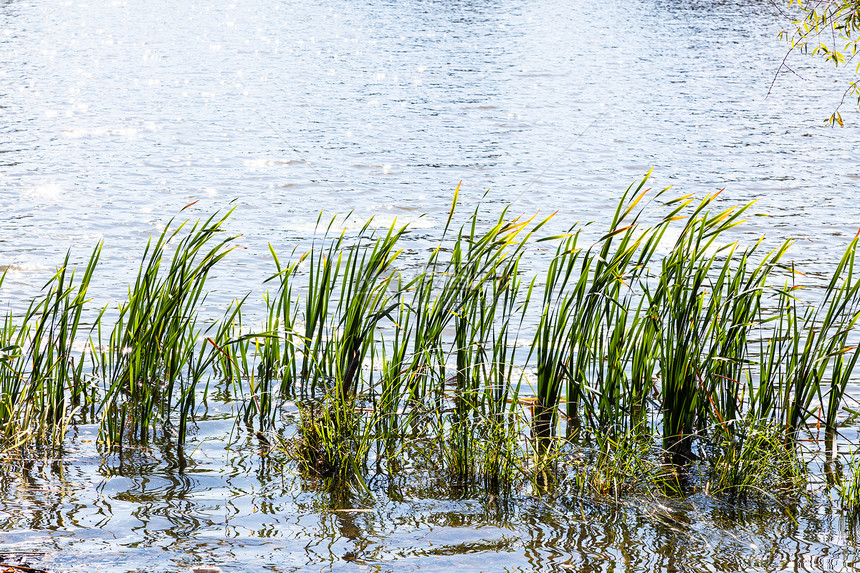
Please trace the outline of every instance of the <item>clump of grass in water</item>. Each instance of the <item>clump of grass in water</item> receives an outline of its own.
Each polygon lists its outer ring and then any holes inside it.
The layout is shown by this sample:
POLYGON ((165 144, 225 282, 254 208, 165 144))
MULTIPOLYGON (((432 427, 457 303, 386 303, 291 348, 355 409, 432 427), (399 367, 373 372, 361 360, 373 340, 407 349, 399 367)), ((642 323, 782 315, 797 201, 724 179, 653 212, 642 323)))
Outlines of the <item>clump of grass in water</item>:
POLYGON ((280 285, 274 296, 267 292, 264 298, 267 310, 267 319, 264 332, 254 338, 255 352, 260 358, 257 370, 261 396, 265 397, 257 410, 260 418, 260 432, 274 425, 276 409, 271 406, 276 399, 284 399, 294 394, 296 383, 300 381, 299 370, 299 348, 301 337, 297 331, 299 309, 293 298, 293 280, 299 266, 305 257, 290 265, 283 267, 271 243, 269 249, 277 270, 276 274, 267 281, 278 279, 280 285), (270 386, 274 381, 278 382, 277 391, 270 386))
POLYGON ((536 379, 533 434, 538 441, 551 442, 557 431, 559 408, 565 389, 568 433, 578 425, 584 413, 592 425, 631 428, 638 424, 644 397, 651 382, 651 343, 638 337, 644 322, 633 313, 630 287, 647 268, 667 224, 682 207, 676 208, 654 228, 641 229, 638 223, 641 212, 629 218, 648 191, 644 189, 647 177, 636 186, 629 187, 620 200, 608 230, 598 241, 583 251, 578 245, 582 231, 574 228, 566 235, 541 240, 562 239, 546 274, 543 298, 543 309, 532 346, 536 365, 536 379), (626 363, 632 360, 632 376, 627 376, 626 363))
POLYGON ((648 493, 656 489, 675 494, 680 493, 680 487, 675 473, 664 471, 660 463, 660 454, 655 447, 653 434, 650 428, 645 426, 638 426, 626 431, 609 434, 598 433, 591 437, 592 448, 588 448, 578 456, 568 461, 573 467, 571 479, 574 491, 579 495, 600 498, 608 497, 617 501, 625 494, 648 493))
MULTIPOLYGON (((461 229, 445 263, 437 258, 442 249, 435 249, 425 272, 405 284, 391 269, 398 252, 395 246, 404 230, 392 227, 386 235, 362 244, 367 225, 353 244, 347 246, 341 234, 325 251, 305 255, 312 262, 306 303, 303 376, 326 384, 339 400, 328 398, 323 412, 306 408, 302 426, 304 434, 344 438, 341 432, 353 426, 329 427, 348 417, 338 412, 352 412, 356 396, 370 393, 376 422, 389 459, 398 449, 384 432, 397 431, 399 410, 409 402, 413 407, 407 418, 429 397, 429 410, 439 409, 449 379, 455 384, 453 418, 445 417, 441 431, 457 434, 448 444, 456 444, 460 461, 469 459, 473 423, 480 419, 504 420, 513 388, 514 352, 507 344, 511 319, 523 317, 516 311, 519 280, 517 266, 524 242, 516 238, 530 222, 506 221, 503 215, 487 232, 477 232, 477 211, 468 226, 461 229), (394 327, 393 346, 379 349, 383 362, 380 393, 361 365, 377 353, 374 333, 382 320, 394 327), (455 334, 450 354, 443 352, 440 333, 453 321, 455 334), (457 367, 453 376, 446 376, 447 355, 455 357, 457 367), (444 277, 437 295, 432 288, 438 268, 444 269, 439 274, 444 277), (335 291, 339 295, 331 310, 327 301, 335 291), (412 290, 412 304, 404 296, 412 290), (339 292, 333 285, 342 279, 339 292)), ((304 448, 305 453, 326 452, 321 463, 312 462, 308 466, 347 467, 329 461, 333 447, 304 448)), ((451 471, 472 473, 471 463, 460 467, 451 471)), ((487 465, 495 464, 500 459, 488 454, 487 465)))
POLYGON ((840 478, 837 482, 837 490, 840 504, 843 510, 850 518, 855 519, 860 515, 860 456, 857 449, 851 453, 848 463, 848 476, 840 478))
POLYGON ((714 494, 725 494, 737 499, 775 499, 789 497, 793 498, 804 493, 807 485, 807 468, 793 443, 786 444, 784 430, 781 426, 754 420, 747 420, 737 426, 730 439, 717 446, 717 453, 710 458, 705 491, 714 494))
POLYGON ((232 236, 209 242, 223 234, 222 226, 232 210, 218 220, 215 215, 204 221, 194 223, 175 248, 165 273, 161 271, 168 242, 178 237, 186 223, 172 229, 170 223, 156 240, 147 244, 135 285, 129 289, 129 300, 119 305, 119 317, 111 330, 108 344, 103 344, 101 322, 98 328, 98 347, 105 349, 94 355, 96 370, 105 384, 100 437, 107 444, 120 444, 125 439, 132 442, 146 442, 158 428, 172 428, 174 413, 177 419, 176 438, 179 444, 183 443, 196 398, 196 389, 216 355, 211 348, 201 345, 201 333, 196 323, 197 309, 206 297, 205 284, 211 268, 232 250, 232 236))
MULTIPOLYGON (((788 244, 765 256, 760 265, 749 264, 758 245, 746 251, 718 245, 717 239, 742 221, 740 217, 749 206, 708 214, 715 195, 695 205, 688 197, 666 203, 667 211, 653 228, 639 229, 640 211, 630 217, 646 193, 643 182, 622 199, 608 232, 591 249, 579 250, 580 230, 575 228, 562 239, 545 279, 543 312, 526 366, 535 358, 537 382, 532 428, 537 444, 553 444, 563 403, 571 429, 583 417, 601 438, 602 476, 625 471, 611 459, 629 430, 644 423, 648 400, 660 416, 665 451, 676 464, 692 459, 695 440, 701 453, 709 432, 730 444, 738 417, 762 403, 761 397, 774 392, 783 399, 794 390, 768 388, 769 377, 753 391, 752 363, 747 357, 749 336, 761 321, 761 297, 788 244), (686 221, 676 243, 653 274, 649 266, 668 226, 678 218, 686 221)), ((316 335, 313 349, 306 336, 304 362, 325 365, 323 380, 331 380, 345 398, 371 391, 375 410, 382 404, 385 415, 376 417, 380 441, 390 453, 398 451, 394 434, 397 417, 421 407, 437 412, 434 438, 445 447, 445 467, 463 484, 503 470, 485 470, 483 442, 497 431, 491 420, 502 420, 511 413, 500 406, 512 390, 515 403, 519 385, 509 375, 519 365, 509 352, 506 337, 517 313, 521 324, 534 288, 509 288, 501 277, 516 277, 525 242, 513 239, 521 223, 503 221, 483 233, 476 233, 477 211, 457 235, 445 260, 434 250, 422 274, 405 285, 400 278, 389 308, 397 313, 393 350, 383 349, 382 392, 335 358, 344 355, 323 336, 316 335), (450 328, 450 350, 446 350, 445 328, 450 328), (412 302, 404 302, 403 293, 412 291, 412 302)), ((326 256, 318 255, 314 284, 327 285, 340 271, 340 238, 326 256)), ((836 369, 838 383, 827 399, 839 401, 838 390, 854 363, 847 361, 836 369)), ((338 296, 335 288, 318 286, 322 301, 338 296)), ((328 316, 328 304, 306 304, 321 316, 328 316)), ((826 359, 843 356, 833 341, 826 359)), ((374 361, 376 344, 360 352, 374 361)), ((803 402, 802 418, 812 415, 810 404, 803 402)), ((335 316, 349 306, 339 302, 335 316)), ((842 317, 844 309, 838 308, 829 314, 842 317)), ((507 437, 497 443, 517 443, 507 437)))
POLYGON ((513 328, 519 331, 529 302, 531 287, 522 295, 519 267, 525 246, 531 237, 547 220, 540 221, 530 230, 531 219, 506 221, 504 211, 495 224, 478 233, 476 211, 471 218, 467 234, 462 228, 453 247, 449 267, 453 285, 465 285, 453 299, 457 305, 452 309, 454 334, 451 352, 455 357, 456 369, 453 375, 442 380, 453 383, 453 409, 440 411, 437 420, 438 441, 442 446, 445 465, 455 481, 466 486, 478 482, 497 491, 508 489, 523 466, 519 450, 517 405, 521 376, 517 376, 517 351, 508 342, 513 328))
POLYGON ((453 486, 458 490, 468 492, 478 489, 497 495, 508 495, 518 483, 523 483, 531 478, 533 471, 528 467, 529 449, 522 439, 524 427, 523 422, 512 413, 505 416, 476 414, 463 420, 441 413, 436 418, 436 437, 432 440, 440 455, 440 469, 444 468, 453 486))
MULTIPOLYGON (((297 397, 301 407, 302 446, 295 450, 309 473, 361 480, 371 458, 379 471, 395 472, 406 441, 440 444, 441 468, 458 483, 503 490, 521 476, 564 472, 555 448, 564 418, 571 438, 579 427, 592 442, 580 446, 595 452, 589 467, 578 468, 581 490, 614 495, 637 483, 632 474, 654 475, 653 463, 630 432, 661 438, 670 458, 681 465, 697 455, 708 455, 712 491, 739 493, 756 489, 740 480, 746 470, 777 454, 756 428, 767 426, 766 436, 782 438, 786 453, 820 410, 826 433, 836 432, 836 416, 860 352, 853 344, 860 307, 860 282, 854 274, 855 237, 815 306, 802 304, 793 282, 774 289, 772 275, 790 267, 782 263, 788 243, 769 254, 719 243, 750 206, 710 213, 715 195, 697 203, 685 196, 646 212, 646 178, 626 191, 605 234, 583 249, 585 226, 573 226, 565 236, 540 239, 559 243, 545 276, 525 277, 523 257, 543 222, 502 215, 485 223, 478 209, 453 233, 453 205, 439 243, 411 281, 399 273, 399 242, 407 229, 393 226, 378 234, 367 223, 352 240, 329 225, 324 240, 294 262, 282 264, 271 247, 280 289, 265 301, 269 313, 261 332, 242 333, 240 300, 205 335, 196 323, 196 309, 204 299, 207 273, 232 249, 229 240, 219 238, 224 217, 197 223, 184 236, 170 225, 147 246, 137 280, 112 329, 104 313, 96 320, 94 374, 102 383, 102 438, 108 442, 145 441, 162 432, 184 439, 204 379, 223 377, 233 383, 244 403, 241 420, 264 431, 276 427, 279 400, 297 397), (536 370, 533 415, 525 423, 520 415, 524 369, 536 370), (520 353, 513 342, 529 320, 538 320, 530 350, 520 353), (665 256, 658 254, 670 227, 682 220, 679 237, 665 256), (168 265, 163 264, 170 238, 179 240, 168 265), (543 302, 535 317, 529 309, 535 299, 543 302), (524 426, 530 424, 533 441, 524 440, 524 426)), ((64 270, 22 318, 8 316, 2 331, 0 422, 10 436, 18 429, 59 428, 78 404, 93 400, 93 383, 69 351, 80 322, 86 288, 98 258, 95 252, 79 287, 64 270)))
MULTIPOLYGON (((719 344, 720 310, 719 288, 715 289, 710 279, 719 251, 708 255, 718 237, 741 222, 740 217, 749 205, 739 209, 731 208, 711 217, 705 210, 715 197, 711 196, 702 201, 693 211, 670 254, 662 261, 656 287, 648 296, 655 319, 651 323, 656 333, 663 404, 662 411, 664 448, 677 463, 692 458, 692 437, 695 431, 696 417, 709 410, 704 406, 709 398, 703 390, 703 383, 712 367, 719 344)), ((732 257, 728 257, 719 276, 725 276, 732 257)))
MULTIPOLYGON (((376 423, 362 419, 355 410, 357 396, 367 390, 361 366, 374 349, 378 322, 387 319, 401 306, 397 293, 388 292, 395 278, 392 268, 399 253, 395 247, 404 230, 392 226, 386 234, 378 237, 371 231, 369 222, 360 230, 354 244, 347 245, 342 234, 322 254, 308 253, 311 264, 305 314, 306 333, 303 342, 302 375, 303 383, 311 379, 311 391, 320 383, 324 385, 326 396, 321 402, 312 397, 301 406, 300 441, 295 450, 306 472, 345 480, 356 479, 362 484, 361 473, 366 463, 369 431, 376 423), (339 295, 333 309, 328 308, 330 298, 335 291, 339 295)), ((281 273, 281 294, 288 292, 291 273, 281 273)))
MULTIPOLYGON (((34 299, 20 317, 15 317, 11 312, 7 314, 0 330, 0 428, 7 442, 16 445, 37 441, 52 445, 60 445, 75 411, 87 398, 87 382, 83 372, 83 360, 79 358, 76 366, 73 347, 80 324, 89 284, 100 257, 101 247, 100 243, 92 253, 79 283, 75 285, 75 270, 69 265, 70 253, 66 255, 64 262, 42 289, 44 294, 34 299)), ((1 285, 5 274, 0 279, 1 285)))
POLYGON ((333 392, 320 401, 300 406, 299 437, 282 445, 297 463, 303 474, 309 477, 327 479, 332 488, 355 485, 364 490, 368 489, 363 478, 371 443, 371 430, 374 421, 362 417, 356 409, 355 400, 344 400, 339 393, 333 392))

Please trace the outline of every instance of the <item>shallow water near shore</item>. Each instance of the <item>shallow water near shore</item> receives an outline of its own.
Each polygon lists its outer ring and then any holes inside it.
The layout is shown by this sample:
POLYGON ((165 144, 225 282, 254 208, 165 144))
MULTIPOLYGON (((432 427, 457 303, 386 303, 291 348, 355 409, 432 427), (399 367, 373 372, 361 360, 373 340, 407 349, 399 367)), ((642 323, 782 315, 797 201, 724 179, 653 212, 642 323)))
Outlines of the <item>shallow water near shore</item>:
POLYGON ((855 232, 860 215, 855 197, 858 181, 856 112, 846 109, 847 129, 828 129, 823 121, 838 103, 837 73, 801 56, 789 63, 805 80, 783 73, 767 95, 786 47, 774 38, 783 23, 773 6, 737 1, 716 3, 627 1, 617 4, 560 7, 515 2, 322 4, 313 7, 292 3, 145 3, 7 2, 0 9, 0 60, 4 82, 0 182, 4 187, 3 261, 18 282, 37 289, 71 244, 82 259, 100 237, 105 239, 104 297, 119 297, 137 262, 137 247, 184 206, 198 200, 191 213, 207 214, 235 203, 239 208, 231 224, 247 246, 230 274, 231 293, 259 288, 258 278, 270 270, 267 242, 285 251, 308 238, 319 211, 377 217, 380 225, 423 217, 422 226, 440 228, 459 181, 463 205, 475 205, 489 188, 488 202, 509 204, 524 214, 555 212, 559 229, 575 221, 604 220, 624 187, 653 167, 655 186, 675 185, 682 193, 711 193, 724 188, 723 201, 731 205, 757 199, 756 211, 770 215, 745 227, 750 236, 797 237, 805 242, 796 257, 816 261, 841 248, 855 232))
MULTIPOLYGON (((787 47, 774 37, 784 24, 775 7, 757 2, 643 1, 558 5, 517 0, 462 2, 140 2, 6 1, 0 6, 0 256, 7 278, 0 295, 4 307, 18 307, 38 292, 71 247, 73 262, 81 263, 102 237, 105 253, 92 287, 93 308, 126 295, 146 240, 172 217, 196 217, 237 206, 228 224, 243 246, 219 265, 206 306, 219 315, 231 300, 250 292, 248 317, 261 313, 262 280, 274 273, 267 244, 284 254, 314 238, 318 213, 353 213, 357 228, 371 215, 381 229, 397 221, 415 221, 403 242, 420 254, 439 235, 459 181, 461 206, 507 205, 524 214, 557 212, 547 235, 576 221, 606 220, 629 183, 654 167, 653 185, 701 195, 723 189, 722 205, 759 201, 741 236, 800 239, 792 255, 814 284, 828 271, 860 226, 860 164, 857 160, 860 116, 846 109, 844 130, 823 126, 842 94, 839 76, 802 57, 790 62, 803 79, 783 73, 766 94, 787 47)), ((421 475, 371 479, 370 493, 337 499, 301 477, 256 438, 233 429, 234 402, 212 398, 179 459, 175 448, 138 447, 108 454, 98 448, 94 425, 73 427, 62 456, 6 459, 0 477, 0 560, 56 571, 179 571, 198 564, 215 564, 227 571, 535 571, 840 571, 858 567, 857 528, 829 504, 827 486, 813 483, 811 501, 740 505, 699 493, 680 497, 629 497, 619 502, 524 495, 505 500, 421 475)))
POLYGON ((223 421, 201 422, 199 435, 187 445, 187 466, 180 471, 175 455, 144 447, 108 456, 96 453, 94 427, 79 427, 65 455, 55 460, 32 460, 6 465, 2 485, 3 530, 0 535, 3 559, 20 561, 55 571, 175 571, 202 564, 216 564, 226 571, 443 571, 455 568, 479 571, 641 571, 830 571, 853 570, 858 559, 856 523, 845 523, 837 512, 820 503, 738 504, 699 494, 681 498, 627 497, 622 502, 569 500, 569 505, 537 497, 497 498, 488 494, 464 494, 451 485, 415 477, 371 484, 371 494, 330 495, 292 474, 281 472, 277 461, 260 454, 261 447, 253 437, 225 452, 223 437, 231 428, 223 421))

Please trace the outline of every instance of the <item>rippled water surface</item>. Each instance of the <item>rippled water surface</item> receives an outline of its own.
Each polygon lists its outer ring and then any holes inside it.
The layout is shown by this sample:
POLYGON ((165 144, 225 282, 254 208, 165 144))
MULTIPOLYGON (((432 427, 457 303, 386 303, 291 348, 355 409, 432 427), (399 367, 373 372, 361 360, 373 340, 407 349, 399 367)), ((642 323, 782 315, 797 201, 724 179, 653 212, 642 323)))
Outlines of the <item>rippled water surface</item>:
MULTIPOLYGON (((443 226, 457 184, 466 211, 482 200, 528 214, 557 212, 553 225, 565 229, 572 221, 606 220, 624 188, 653 167, 653 185, 701 195, 722 189, 726 205, 756 200, 757 217, 741 229, 749 236, 802 239, 793 257, 811 269, 831 264, 860 226, 860 116, 847 105, 844 130, 824 126, 845 88, 843 77, 802 57, 788 60, 798 75, 780 74, 767 94, 787 47, 775 38, 785 21, 771 4, 750 0, 620 0, 584 3, 512 0, 316 2, 282 0, 223 2, 3 0, 0 11, 0 267, 8 271, 2 303, 15 305, 35 293, 69 249, 78 262, 103 238, 105 255, 92 289, 97 302, 122 298, 146 240, 186 205, 197 202, 180 216, 204 216, 236 206, 228 225, 243 237, 214 282, 210 305, 220 308, 249 291, 257 295, 273 269, 266 243, 285 253, 309 240, 320 210, 376 218, 377 224, 415 220, 414 247, 443 226)), ((323 494, 271 466, 252 439, 224 448, 232 423, 216 416, 202 424, 186 450, 187 468, 158 448, 106 455, 97 451, 94 428, 79 426, 63 458, 11 463, 0 484, 0 554, 61 571, 173 571, 204 561, 235 571, 348 570, 799 571, 852 570, 857 559, 855 530, 815 503, 787 516, 781 508, 724 506, 714 499, 632 500, 619 506, 547 505, 534 498, 506 506, 490 496, 463 496, 401 483, 375 486, 375 497, 350 500, 361 512, 332 511, 323 494)))
POLYGON ((567 571, 851 571, 858 565, 857 530, 826 509, 807 508, 800 511, 762 506, 739 507, 704 496, 676 499, 631 498, 620 504, 545 504, 538 498, 506 503, 490 496, 458 497, 442 486, 427 490, 406 480, 375 489, 373 496, 332 497, 304 487, 295 477, 275 475, 252 443, 226 453, 220 443, 225 427, 203 422, 199 442, 192 444, 194 463, 179 473, 175 458, 141 450, 104 458, 95 453, 88 428, 82 428, 63 461, 29 463, 4 473, 0 548, 6 559, 23 558, 58 571, 175 571, 202 563, 217 563, 229 571, 567 571), (214 434, 211 442, 204 441, 208 430, 214 434))

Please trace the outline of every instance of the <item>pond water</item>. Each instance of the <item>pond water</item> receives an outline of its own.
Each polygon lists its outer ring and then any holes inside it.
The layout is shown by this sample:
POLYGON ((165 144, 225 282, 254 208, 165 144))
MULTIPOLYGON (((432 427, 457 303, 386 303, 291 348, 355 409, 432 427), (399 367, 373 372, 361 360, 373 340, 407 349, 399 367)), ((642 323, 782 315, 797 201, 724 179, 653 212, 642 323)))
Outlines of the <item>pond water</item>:
MULTIPOLYGON (((209 303, 218 309, 248 292, 258 294, 273 271, 267 244, 286 254, 312 237, 318 213, 355 213, 356 220, 414 221, 416 249, 444 224, 456 185, 465 212, 481 201, 531 215, 556 213, 551 230, 578 221, 606 221, 625 187, 653 167, 652 185, 700 195, 723 189, 724 205, 757 200, 755 217, 741 229, 748 237, 800 238, 793 258, 810 270, 831 267, 860 224, 860 116, 846 103, 844 130, 823 123, 840 101, 846 77, 805 57, 789 58, 795 74, 776 74, 787 48, 775 35, 787 23, 773 5, 750 0, 622 0, 586 3, 513 0, 223 1, 120 0, 99 2, 3 0, 0 11, 0 265, 9 272, 0 297, 4 305, 16 306, 37 292, 70 247, 78 262, 103 238, 105 254, 92 288, 95 304, 123 297, 147 239, 172 217, 203 216, 237 206, 228 224, 244 248, 233 252, 216 277, 209 303)), ((620 506, 546 506, 538 498, 503 507, 491 496, 464 496, 400 483, 353 502, 362 512, 330 511, 322 494, 259 455, 253 439, 226 448, 230 405, 224 415, 202 423, 186 449, 190 465, 184 469, 158 448, 107 455, 96 449, 94 428, 78 427, 62 459, 11 462, 0 483, 0 555, 56 570, 173 571, 206 561, 234 571, 373 570, 810 571, 851 569, 858 558, 853 529, 822 504, 797 509, 726 506, 711 498, 633 500, 620 506)))
POLYGON ((620 504, 549 504, 536 497, 507 503, 489 495, 463 496, 441 484, 431 488, 417 479, 380 485, 371 496, 332 497, 308 487, 289 473, 281 475, 250 440, 225 453, 222 440, 229 426, 205 421, 188 451, 194 462, 180 473, 175 457, 144 450, 104 457, 94 450, 95 432, 82 426, 61 461, 38 461, 7 468, 2 483, 0 553, 6 561, 20 560, 56 571, 184 571, 195 564, 217 564, 227 571, 850 571, 858 564, 857 529, 823 507, 739 506, 701 495, 680 499, 629 498, 620 504))

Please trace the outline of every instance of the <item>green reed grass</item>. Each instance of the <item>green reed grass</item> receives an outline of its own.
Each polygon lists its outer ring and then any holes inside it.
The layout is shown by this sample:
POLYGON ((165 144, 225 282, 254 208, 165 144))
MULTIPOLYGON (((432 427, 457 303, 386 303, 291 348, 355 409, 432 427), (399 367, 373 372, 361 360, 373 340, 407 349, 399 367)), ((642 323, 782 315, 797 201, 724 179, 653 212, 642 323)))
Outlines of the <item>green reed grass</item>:
POLYGON ((331 488, 352 487, 367 491, 364 475, 372 442, 373 417, 363 417, 356 407, 356 400, 344 397, 339 391, 333 391, 323 399, 300 407, 299 437, 287 445, 287 450, 297 462, 302 472, 307 476, 326 479, 331 488))
POLYGON ((498 495, 510 493, 516 483, 528 478, 529 471, 526 464, 529 458, 528 447, 523 441, 524 421, 513 412, 503 416, 477 414, 467 418, 447 417, 440 413, 435 421, 437 436, 433 443, 438 444, 441 457, 441 466, 455 485, 459 488, 468 491, 478 489, 498 495))
MULTIPOLYGON (((721 234, 739 223, 739 218, 746 208, 730 209, 713 216, 706 211, 714 197, 710 196, 699 203, 689 217, 670 254, 663 259, 653 292, 648 297, 657 320, 652 323, 657 332, 663 404, 662 412, 664 448, 677 457, 691 456, 691 442, 697 413, 701 411, 706 399, 701 390, 717 346, 719 323, 719 298, 712 287, 710 279, 720 250, 709 254, 721 234)), ((722 277, 728 272, 729 256, 717 274, 722 277)))
POLYGON ((178 408, 180 414, 175 432, 179 443, 185 439, 189 414, 196 398, 195 391, 214 355, 210 349, 197 352, 202 338, 197 322, 197 310, 206 298, 205 283, 211 269, 232 250, 231 237, 223 238, 223 225, 232 211, 218 219, 215 214, 205 221, 197 222, 180 238, 184 223, 174 228, 169 223, 155 241, 147 244, 135 284, 129 290, 128 300, 118 306, 118 316, 107 341, 102 339, 102 329, 98 329, 98 347, 103 349, 94 355, 97 373, 105 383, 100 438, 108 444, 122 443, 124 439, 134 442, 145 442, 159 429, 173 429, 173 411, 178 408), (165 250, 172 239, 178 241, 164 271, 165 250))
POLYGON ((741 417, 745 401, 754 398, 750 390, 752 384, 750 350, 748 340, 752 337, 761 314, 763 297, 772 271, 777 268, 790 243, 786 242, 779 248, 767 254, 759 264, 751 262, 762 243, 760 239, 756 244, 738 254, 737 245, 730 246, 717 277, 711 281, 711 302, 718 309, 714 315, 714 336, 709 348, 709 366, 703 389, 706 399, 701 402, 699 417, 701 424, 711 424, 717 433, 729 440, 733 436, 737 420, 741 417))
POLYGON ((8 313, 0 328, 0 429, 8 442, 24 442, 38 435, 59 441, 79 406, 100 417, 101 440, 108 444, 141 443, 165 435, 182 444, 213 380, 239 401, 237 420, 254 432, 279 432, 283 402, 294 399, 300 407, 299 437, 289 449, 304 473, 365 488, 367 471, 396 473, 412 444, 437 446, 440 471, 456 484, 505 491, 519 483, 564 483, 551 472, 571 472, 578 492, 613 496, 651 484, 675 492, 681 470, 662 471, 660 461, 682 466, 703 457, 709 491, 740 495, 789 482, 802 489, 796 446, 802 433, 821 425, 830 436, 839 431, 838 414, 859 358, 857 325, 860 314, 860 281, 854 269, 857 238, 850 242, 827 284, 804 299, 788 257, 790 242, 766 253, 760 240, 745 248, 731 239, 751 205, 721 208, 716 194, 700 200, 647 189, 647 176, 624 191, 604 233, 577 223, 561 236, 539 237, 549 219, 511 215, 508 207, 492 218, 478 207, 459 220, 456 196, 436 244, 403 260, 404 225, 375 230, 371 220, 355 232, 339 231, 342 218, 318 219, 319 232, 309 250, 281 260, 271 245, 274 288, 263 296, 266 314, 258 329, 243 325, 244 294, 206 329, 198 318, 210 272, 235 246, 223 228, 229 214, 166 228, 148 243, 127 301, 94 314, 89 370, 72 346, 80 341, 88 286, 99 259, 99 245, 77 283, 68 259, 23 315, 8 313), (528 264, 534 248, 547 248, 551 258, 544 272, 534 272, 528 264), (563 462, 570 449, 586 452, 587 463, 563 462))
POLYGON ((299 305, 294 300, 293 291, 294 277, 303 259, 283 267, 273 246, 269 245, 270 252, 278 272, 267 280, 278 279, 280 284, 275 296, 271 297, 267 294, 265 298, 267 311, 266 336, 260 349, 261 360, 258 368, 260 379, 279 380, 279 396, 291 396, 299 379, 299 356, 297 349, 299 345, 298 324, 299 305))
POLYGON ((90 281, 99 259, 101 248, 101 243, 94 250, 79 281, 75 281, 75 271, 70 265, 70 252, 63 263, 42 289, 42 294, 35 298, 18 318, 9 312, 0 331, 0 344, 3 354, 0 358, 0 427, 6 439, 19 443, 36 440, 52 445, 60 444, 73 414, 87 398, 87 384, 79 351, 73 348, 80 327, 90 281))
POLYGON ((858 452, 855 448, 849 457, 847 467, 847 477, 841 477, 837 482, 837 492, 840 505, 848 516, 855 519, 860 515, 860 456, 858 456, 858 452))
MULTIPOLYGON (((823 424, 827 433, 832 435, 836 430, 836 416, 840 408, 846 385, 851 377, 858 358, 855 329, 860 311, 860 281, 855 277, 854 266, 857 237, 848 246, 816 304, 798 298, 802 290, 798 284, 786 282, 776 290, 776 312, 759 322, 770 327, 760 345, 759 383, 750 401, 750 409, 758 418, 774 420, 785 428, 785 440, 795 440, 810 420, 823 424)), ((799 273, 790 266, 792 277, 799 273)))
POLYGON ((599 433, 593 437, 592 447, 579 451, 579 455, 570 462, 573 467, 573 473, 571 480, 574 491, 580 495, 599 498, 608 497, 617 500, 623 495, 637 493, 649 493, 658 488, 676 493, 680 487, 665 475, 660 465, 659 455, 655 455, 653 436, 649 428, 641 426, 621 432, 615 431, 610 434, 599 433))
POLYGON ((629 415, 640 408, 645 390, 643 384, 650 384, 650 357, 635 353, 638 346, 630 342, 641 334, 642 321, 630 310, 637 296, 630 287, 646 269, 671 215, 655 228, 643 228, 638 224, 639 214, 633 211, 649 190, 643 190, 647 177, 636 186, 631 186, 622 196, 607 232, 595 243, 585 250, 579 247, 582 229, 573 229, 561 239, 544 281, 543 310, 533 344, 536 367, 536 399, 533 434, 539 439, 549 439, 555 434, 562 395, 566 388, 566 413, 570 428, 579 423, 583 414, 595 425, 634 424, 629 415), (626 366, 631 360, 635 367, 632 372, 626 366))
POLYGON ((807 482, 807 467, 794 444, 786 445, 784 438, 784 430, 781 426, 752 419, 736 426, 731 438, 719 445, 716 453, 709 461, 709 471, 705 491, 714 494, 723 494, 742 499, 767 499, 794 498, 805 493, 807 482))

